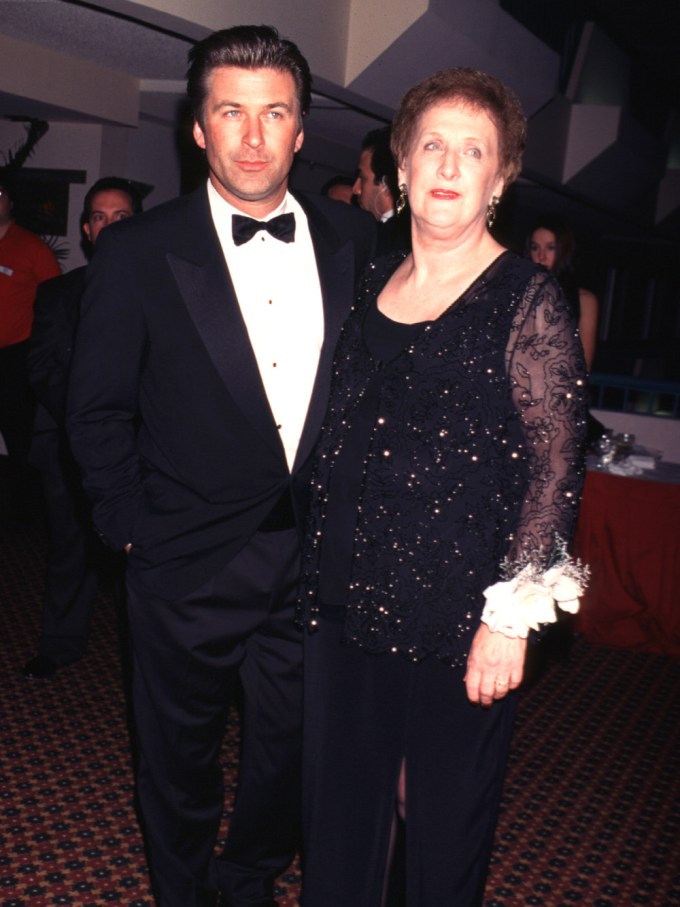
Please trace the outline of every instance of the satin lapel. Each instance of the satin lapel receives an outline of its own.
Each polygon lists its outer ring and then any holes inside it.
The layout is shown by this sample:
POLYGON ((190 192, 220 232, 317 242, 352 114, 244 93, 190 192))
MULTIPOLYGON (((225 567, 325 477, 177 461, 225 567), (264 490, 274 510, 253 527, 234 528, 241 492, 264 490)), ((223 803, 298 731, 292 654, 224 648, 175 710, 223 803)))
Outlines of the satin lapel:
POLYGON ((337 235, 330 222, 303 198, 297 198, 307 215, 316 257, 324 307, 324 340, 320 355, 316 378, 305 423, 297 452, 293 471, 301 466, 309 456, 315 444, 324 418, 329 395, 332 360, 342 326, 354 301, 355 283, 354 249, 350 242, 339 243, 337 235))
POLYGON ((185 305, 213 364, 231 396, 247 420, 254 426, 265 442, 283 456, 283 448, 268 401, 248 335, 215 231, 210 220, 208 233, 202 246, 202 262, 192 261, 173 253, 168 253, 167 259, 185 305))

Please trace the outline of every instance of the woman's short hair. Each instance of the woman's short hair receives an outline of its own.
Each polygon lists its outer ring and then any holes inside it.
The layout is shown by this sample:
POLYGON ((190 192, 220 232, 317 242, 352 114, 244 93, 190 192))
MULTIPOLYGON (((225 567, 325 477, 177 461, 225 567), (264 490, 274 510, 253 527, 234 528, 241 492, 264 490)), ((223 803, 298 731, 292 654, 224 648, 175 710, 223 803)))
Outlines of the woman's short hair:
POLYGON ((208 80, 213 70, 220 67, 231 66, 246 69, 269 68, 290 73, 294 80, 299 109, 300 125, 304 116, 308 113, 311 102, 311 76, 308 63, 294 43, 280 37, 275 27, 263 26, 239 26, 215 32, 195 44, 188 53, 187 92, 195 119, 201 126, 204 105, 208 92, 208 80))
POLYGON ((427 78, 409 90, 402 99, 392 125, 392 153, 400 166, 409 152, 421 116, 431 107, 443 103, 459 103, 485 112, 495 125, 498 133, 501 170, 505 188, 515 180, 521 171, 522 157, 526 141, 527 122, 524 112, 518 99, 512 90, 499 80, 483 72, 468 67, 459 67, 440 71, 427 78))

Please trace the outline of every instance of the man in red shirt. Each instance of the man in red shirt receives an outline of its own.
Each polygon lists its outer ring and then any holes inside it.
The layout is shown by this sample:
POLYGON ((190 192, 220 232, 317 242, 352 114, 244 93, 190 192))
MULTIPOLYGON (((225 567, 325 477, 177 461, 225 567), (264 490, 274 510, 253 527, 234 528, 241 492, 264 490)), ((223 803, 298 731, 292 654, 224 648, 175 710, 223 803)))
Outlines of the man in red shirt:
POLYGON ((33 503, 31 474, 26 461, 30 443, 34 408, 33 396, 29 386, 26 361, 33 318, 33 306, 38 284, 61 273, 57 260, 47 245, 35 235, 16 224, 12 213, 13 203, 10 188, 0 182, 0 431, 7 451, 9 487, 12 496, 10 518, 21 521, 28 517, 33 503))

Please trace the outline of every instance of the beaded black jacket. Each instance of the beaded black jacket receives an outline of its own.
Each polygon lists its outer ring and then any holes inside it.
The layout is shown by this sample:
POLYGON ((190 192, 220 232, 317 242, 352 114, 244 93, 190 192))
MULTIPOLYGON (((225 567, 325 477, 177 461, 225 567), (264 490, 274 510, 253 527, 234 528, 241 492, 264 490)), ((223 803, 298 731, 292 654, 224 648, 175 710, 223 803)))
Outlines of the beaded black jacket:
POLYGON ((532 263, 506 251, 436 320, 426 324, 393 360, 381 363, 372 357, 363 338, 364 317, 402 257, 372 265, 336 350, 328 412, 318 448, 312 491, 311 516, 303 562, 302 599, 303 621, 312 628, 318 627, 319 566, 330 502, 343 498, 343 482, 334 480, 334 469, 372 397, 370 427, 367 434, 346 596, 345 638, 373 652, 400 651, 416 661, 432 653, 450 664, 463 664, 481 617, 484 588, 508 576, 508 563, 519 569, 529 561, 548 565, 556 545, 570 541, 575 526, 584 472, 585 400, 585 365, 573 315, 555 279, 532 263))

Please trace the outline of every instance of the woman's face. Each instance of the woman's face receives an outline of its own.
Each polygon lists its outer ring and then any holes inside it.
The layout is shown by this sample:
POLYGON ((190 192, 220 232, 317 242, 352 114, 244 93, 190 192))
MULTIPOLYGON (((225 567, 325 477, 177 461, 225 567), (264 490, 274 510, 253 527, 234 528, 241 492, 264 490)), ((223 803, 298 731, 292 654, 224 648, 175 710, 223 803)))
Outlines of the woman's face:
POLYGON ((399 169, 399 183, 406 182, 412 217, 416 224, 451 230, 461 235, 486 229, 486 213, 493 196, 500 196, 504 187, 500 171, 499 140, 495 124, 483 110, 455 102, 443 102, 426 109, 420 117, 410 148, 399 169))
POLYGON ((542 265, 549 270, 553 272, 555 265, 557 245, 555 233, 545 228, 538 228, 532 234, 529 247, 529 253, 532 261, 542 265))

